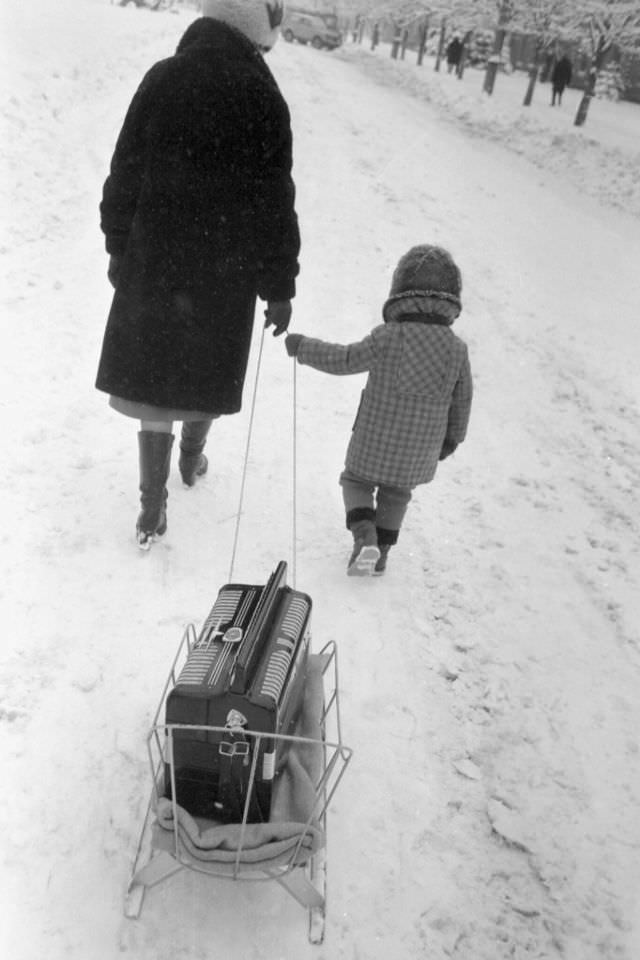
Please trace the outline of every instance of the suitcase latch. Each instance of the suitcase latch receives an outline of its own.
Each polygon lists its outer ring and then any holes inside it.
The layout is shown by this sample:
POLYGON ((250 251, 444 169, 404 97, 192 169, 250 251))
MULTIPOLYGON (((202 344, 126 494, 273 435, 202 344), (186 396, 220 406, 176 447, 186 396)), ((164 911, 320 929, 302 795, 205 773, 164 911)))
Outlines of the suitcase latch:
POLYGON ((235 742, 222 741, 219 745, 219 753, 223 756, 231 757, 238 756, 248 756, 250 747, 249 743, 246 741, 233 741, 235 742))

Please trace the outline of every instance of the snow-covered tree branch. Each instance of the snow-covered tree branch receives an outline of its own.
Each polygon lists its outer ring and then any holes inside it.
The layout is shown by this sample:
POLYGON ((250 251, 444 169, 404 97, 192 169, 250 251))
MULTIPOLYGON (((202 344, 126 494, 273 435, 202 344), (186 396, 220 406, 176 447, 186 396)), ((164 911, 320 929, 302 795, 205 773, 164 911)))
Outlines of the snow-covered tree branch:
POLYGON ((590 102, 595 92, 598 76, 605 63, 606 56, 613 46, 626 47, 637 46, 640 42, 640 0, 585 0, 573 10, 567 20, 567 27, 577 35, 581 36, 587 41, 590 60, 586 87, 575 118, 575 125, 582 126, 586 119, 590 102))

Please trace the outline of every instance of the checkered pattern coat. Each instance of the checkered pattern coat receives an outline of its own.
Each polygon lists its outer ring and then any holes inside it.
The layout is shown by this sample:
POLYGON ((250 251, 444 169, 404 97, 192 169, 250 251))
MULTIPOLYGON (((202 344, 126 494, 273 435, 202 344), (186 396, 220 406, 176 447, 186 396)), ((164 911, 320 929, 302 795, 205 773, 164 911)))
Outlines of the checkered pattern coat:
POLYGON ((328 373, 344 375, 368 371, 369 375, 360 403, 346 457, 345 467, 357 475, 372 482, 407 487, 429 482, 434 476, 443 442, 459 443, 465 438, 472 397, 472 382, 467 347, 447 325, 405 320, 379 325, 361 341, 345 346, 306 337, 301 339, 297 356, 299 362, 328 373))

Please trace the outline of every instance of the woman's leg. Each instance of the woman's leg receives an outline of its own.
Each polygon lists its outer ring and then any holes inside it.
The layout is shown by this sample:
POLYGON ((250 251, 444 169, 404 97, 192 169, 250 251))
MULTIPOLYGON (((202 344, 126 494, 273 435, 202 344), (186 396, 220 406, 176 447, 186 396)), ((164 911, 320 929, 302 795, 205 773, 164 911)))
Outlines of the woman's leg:
POLYGON ((180 443, 179 469, 184 483, 188 486, 193 486, 198 478, 206 473, 208 468, 208 459, 203 452, 208 434, 213 418, 203 420, 185 421, 182 427, 180 443))
POLYGON ((141 508, 136 527, 138 546, 147 551, 153 541, 164 534, 167 526, 166 513, 166 506, 168 495, 166 487, 170 468, 171 452, 173 443, 172 422, 142 420, 140 424, 141 428, 138 434, 141 504, 141 508))
POLYGON ((140 427, 141 431, 147 431, 161 433, 172 433, 173 429, 173 421, 160 421, 140 420, 140 427))

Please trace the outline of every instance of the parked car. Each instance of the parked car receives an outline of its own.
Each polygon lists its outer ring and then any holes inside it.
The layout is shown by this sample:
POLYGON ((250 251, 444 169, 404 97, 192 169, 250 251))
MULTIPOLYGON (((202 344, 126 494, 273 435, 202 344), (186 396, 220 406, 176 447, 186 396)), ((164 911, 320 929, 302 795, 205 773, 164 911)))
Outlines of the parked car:
POLYGON ((323 48, 334 49, 342 45, 342 35, 337 26, 337 18, 333 15, 322 15, 318 13, 286 8, 281 27, 281 33, 287 42, 297 41, 303 44, 310 43, 314 48, 319 49, 323 48))

